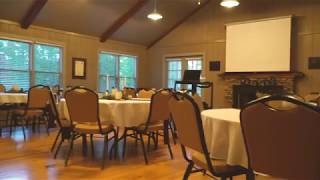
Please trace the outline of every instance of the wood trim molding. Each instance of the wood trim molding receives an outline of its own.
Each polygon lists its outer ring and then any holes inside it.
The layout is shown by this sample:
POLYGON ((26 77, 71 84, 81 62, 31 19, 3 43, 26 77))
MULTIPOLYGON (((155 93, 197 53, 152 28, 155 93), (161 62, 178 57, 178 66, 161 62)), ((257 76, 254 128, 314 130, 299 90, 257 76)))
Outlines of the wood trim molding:
POLYGON ((148 1, 149 0, 138 0, 128 11, 119 18, 102 34, 100 38, 100 42, 104 42, 108 39, 126 22, 140 10, 148 1))
POLYGON ((47 2, 49 0, 35 0, 34 2, 24 17, 20 23, 21 28, 26 29, 31 25, 41 10, 47 2))
POLYGON ((299 78, 303 78, 304 76, 305 75, 301 72, 261 72, 253 73, 255 72, 249 73, 251 72, 228 73, 229 72, 225 73, 219 74, 220 77, 226 80, 229 79, 239 79, 251 77, 259 78, 276 77, 280 77, 295 78, 293 79, 299 78))
POLYGON ((207 1, 198 6, 198 7, 191 12, 179 21, 168 30, 159 37, 152 42, 147 46, 147 49, 151 48, 153 46, 162 39, 179 26, 188 20, 188 19, 199 11, 207 5, 211 0, 207 0, 207 1))

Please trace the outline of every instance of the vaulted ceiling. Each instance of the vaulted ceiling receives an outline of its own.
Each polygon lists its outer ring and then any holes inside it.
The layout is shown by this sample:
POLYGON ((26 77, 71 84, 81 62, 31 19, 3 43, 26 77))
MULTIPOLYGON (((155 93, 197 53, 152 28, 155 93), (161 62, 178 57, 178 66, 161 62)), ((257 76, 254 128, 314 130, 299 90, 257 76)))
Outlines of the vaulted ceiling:
MULTIPOLYGON (((0 0, 0 19, 15 21, 20 23, 22 28, 28 28, 30 24, 34 25, 56 29, 99 37, 103 41, 110 39, 139 44, 147 46, 151 46, 191 15, 201 8, 208 0, 200 0, 202 5, 197 4, 198 0, 158 0, 158 11, 165 16, 161 21, 153 22, 146 17, 153 9, 153 0, 0 0)), ((251 4, 272 3, 278 3, 278 0, 241 0, 244 4, 250 2, 251 4)), ((317 1, 319 0, 280 0, 281 1, 296 2, 317 1)), ((221 0, 210 0, 218 6, 221 0)))
MULTIPOLYGON (((0 0, 0 19, 10 20, 20 23, 22 27, 26 28, 30 25, 24 21, 31 21, 30 24, 45 27, 84 34, 99 37, 103 40, 110 38, 116 40, 144 45, 148 46, 172 29, 175 25, 195 11, 199 7, 197 4, 198 0, 158 0, 157 9, 165 17, 161 20, 156 22, 147 19, 147 15, 153 10, 153 0, 0 0), (107 38, 102 37, 107 33, 107 38)), ((208 0, 201 0, 202 4, 208 0)))

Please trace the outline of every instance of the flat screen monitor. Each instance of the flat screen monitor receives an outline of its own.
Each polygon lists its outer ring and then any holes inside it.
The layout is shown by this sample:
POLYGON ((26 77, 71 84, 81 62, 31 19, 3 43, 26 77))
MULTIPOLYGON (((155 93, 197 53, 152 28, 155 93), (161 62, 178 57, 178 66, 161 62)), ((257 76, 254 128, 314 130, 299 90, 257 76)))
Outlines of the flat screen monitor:
POLYGON ((183 81, 198 82, 200 81, 201 70, 185 70, 184 72, 183 81))

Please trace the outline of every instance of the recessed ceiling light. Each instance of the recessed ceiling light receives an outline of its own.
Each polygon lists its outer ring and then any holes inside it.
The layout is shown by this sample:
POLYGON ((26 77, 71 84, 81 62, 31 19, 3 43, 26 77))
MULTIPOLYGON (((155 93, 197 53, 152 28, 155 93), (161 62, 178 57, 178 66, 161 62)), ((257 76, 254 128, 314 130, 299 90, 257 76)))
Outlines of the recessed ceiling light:
POLYGON ((239 6, 240 2, 239 4, 239 1, 235 0, 221 0, 223 1, 219 4, 224 7, 231 8, 238 6, 239 6))

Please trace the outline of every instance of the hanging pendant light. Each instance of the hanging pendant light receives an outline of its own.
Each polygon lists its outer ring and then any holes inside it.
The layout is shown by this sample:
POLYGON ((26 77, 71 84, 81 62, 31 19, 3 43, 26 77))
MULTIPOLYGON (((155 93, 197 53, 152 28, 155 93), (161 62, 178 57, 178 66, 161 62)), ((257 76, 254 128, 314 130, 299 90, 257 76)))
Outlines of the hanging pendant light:
POLYGON ((152 20, 155 21, 162 19, 164 17, 159 13, 157 11, 157 0, 154 0, 154 8, 152 13, 148 14, 148 16, 147 17, 152 20))
POLYGON ((240 4, 238 0, 221 0, 223 1, 219 4, 224 7, 231 8, 238 6, 240 5, 238 4, 240 4))

